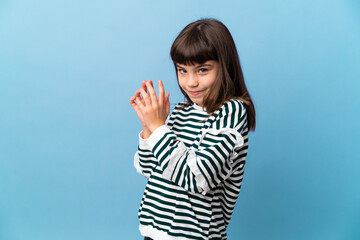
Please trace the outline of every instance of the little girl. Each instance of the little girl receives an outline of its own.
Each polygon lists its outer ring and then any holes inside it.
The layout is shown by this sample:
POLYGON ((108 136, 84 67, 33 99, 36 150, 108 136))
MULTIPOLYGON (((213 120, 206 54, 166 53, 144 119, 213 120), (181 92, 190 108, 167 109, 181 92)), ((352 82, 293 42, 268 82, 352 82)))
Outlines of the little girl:
POLYGON ((241 186, 248 147, 248 130, 255 131, 255 108, 246 87, 237 52, 233 39, 228 29, 220 21, 213 19, 202 19, 187 25, 180 33, 172 45, 170 54, 175 67, 179 86, 186 99, 185 102, 177 104, 170 116, 169 94, 165 92, 162 82, 158 82, 159 92, 157 96, 151 81, 143 81, 140 89, 130 98, 130 102, 141 122, 143 130, 139 135, 139 145, 134 162, 137 171, 146 177, 148 182, 139 208, 140 232, 147 239, 161 240, 200 239, 227 239, 226 229, 229 223, 241 186))

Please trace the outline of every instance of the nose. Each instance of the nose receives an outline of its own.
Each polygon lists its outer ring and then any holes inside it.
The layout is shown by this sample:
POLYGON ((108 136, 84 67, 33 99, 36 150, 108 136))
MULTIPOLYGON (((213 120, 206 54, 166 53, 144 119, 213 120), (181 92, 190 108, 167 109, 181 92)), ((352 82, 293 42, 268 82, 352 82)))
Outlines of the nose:
POLYGON ((187 83, 188 87, 197 87, 198 85, 198 78, 196 74, 189 74, 188 81, 187 83))

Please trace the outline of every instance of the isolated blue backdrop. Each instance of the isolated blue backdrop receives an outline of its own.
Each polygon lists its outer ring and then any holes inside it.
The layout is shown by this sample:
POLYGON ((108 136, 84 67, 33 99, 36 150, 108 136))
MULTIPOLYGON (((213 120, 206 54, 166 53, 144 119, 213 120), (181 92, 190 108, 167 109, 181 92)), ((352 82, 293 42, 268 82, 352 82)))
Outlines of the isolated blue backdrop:
POLYGON ((128 101, 143 79, 164 80, 172 105, 184 99, 178 89, 169 51, 172 41, 185 25, 202 17, 214 17, 224 22, 230 30, 236 42, 248 88, 253 98, 257 113, 257 129, 249 134, 249 150, 242 189, 228 231, 229 239, 269 240, 355 240, 360 238, 360 155, 357 149, 360 143, 360 4, 358 0, 246 1, 211 1, 197 0, 169 1, 137 1, 1 0, 0 5, 0 240, 98 240, 141 239, 138 229, 137 211, 145 185, 145 178, 138 174, 133 167, 133 156, 136 150, 140 124, 128 101))

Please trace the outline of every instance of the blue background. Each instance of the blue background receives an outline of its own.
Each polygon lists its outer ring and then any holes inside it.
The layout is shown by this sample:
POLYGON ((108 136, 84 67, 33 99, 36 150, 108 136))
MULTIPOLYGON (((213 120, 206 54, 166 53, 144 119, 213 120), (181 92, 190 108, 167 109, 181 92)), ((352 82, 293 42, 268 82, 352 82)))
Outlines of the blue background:
POLYGON ((228 231, 229 240, 237 239, 256 240, 272 239, 311 240, 351 240, 360 239, 360 155, 357 149, 360 143, 360 2, 356 0, 248 1, 211 1, 207 0, 159 1, 41 0, 17 1, 1 0, 0 5, 0 239, 9 240, 141 239, 138 229, 137 213, 146 181, 133 167, 133 156, 136 150, 140 124, 128 101, 143 80, 163 80, 173 107, 176 102, 183 100, 177 84, 169 53, 172 42, 185 25, 202 17, 214 17, 224 22, 230 30, 236 42, 246 81, 257 111, 257 129, 249 134, 249 150, 242 189, 228 231))

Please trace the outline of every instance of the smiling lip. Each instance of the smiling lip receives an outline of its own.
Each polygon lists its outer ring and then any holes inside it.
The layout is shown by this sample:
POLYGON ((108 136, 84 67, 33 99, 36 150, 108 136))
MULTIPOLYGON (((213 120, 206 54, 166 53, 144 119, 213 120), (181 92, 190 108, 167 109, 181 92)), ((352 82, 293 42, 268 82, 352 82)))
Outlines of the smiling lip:
POLYGON ((188 91, 189 94, 193 96, 196 96, 202 93, 203 91, 204 90, 200 91, 188 91))

